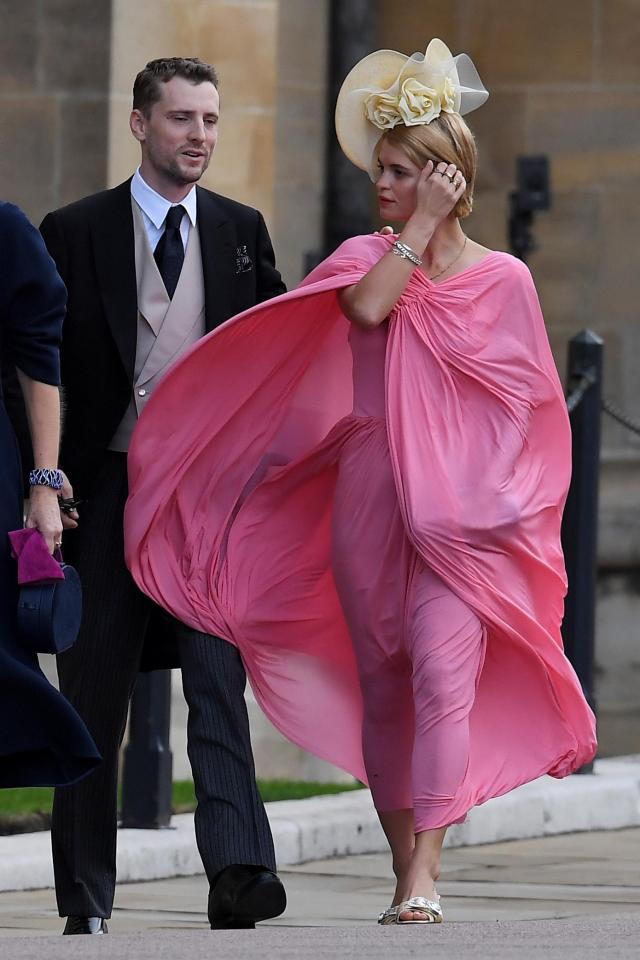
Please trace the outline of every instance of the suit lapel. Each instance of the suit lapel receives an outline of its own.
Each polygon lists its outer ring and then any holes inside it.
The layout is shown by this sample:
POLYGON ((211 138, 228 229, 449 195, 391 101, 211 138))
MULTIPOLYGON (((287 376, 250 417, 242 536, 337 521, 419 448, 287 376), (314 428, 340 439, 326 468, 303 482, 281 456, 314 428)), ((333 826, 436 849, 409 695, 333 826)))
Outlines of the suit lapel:
POLYGON ((202 256, 205 297, 205 311, 206 328, 209 332, 234 314, 234 288, 236 241, 235 225, 224 212, 214 195, 198 187, 197 192, 197 223, 199 232, 202 256))
MULTIPOLYGON (((104 204, 92 222, 91 230, 97 279, 104 310, 110 329, 129 380, 133 383, 135 363, 137 327, 137 292, 133 221, 129 179, 107 193, 104 204)), ((205 319, 208 332, 233 315, 236 242, 236 229, 213 194, 197 187, 197 220, 202 256, 205 297, 205 319)))
POLYGON ((136 351, 137 323, 137 294, 133 221, 129 180, 107 193, 104 206, 94 218, 91 224, 91 230, 97 279, 104 310, 110 329, 129 380, 133 383, 136 351))

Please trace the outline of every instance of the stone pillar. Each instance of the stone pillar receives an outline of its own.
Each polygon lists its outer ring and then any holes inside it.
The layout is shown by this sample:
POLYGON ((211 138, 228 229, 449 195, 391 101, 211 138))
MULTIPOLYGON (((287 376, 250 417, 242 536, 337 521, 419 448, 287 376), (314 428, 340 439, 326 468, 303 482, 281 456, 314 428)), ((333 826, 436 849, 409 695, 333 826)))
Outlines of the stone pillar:
POLYGON ((109 162, 109 181, 112 186, 131 174, 139 162, 139 148, 129 131, 128 120, 130 112, 133 80, 148 60, 163 56, 196 56, 215 65, 220 78, 221 115, 219 141, 202 185, 259 208, 269 224, 273 217, 273 169, 278 11, 278 0, 257 0, 250 2, 227 0, 143 0, 113 0, 113 23, 111 49, 111 82, 109 162))
MULTIPOLYGON (((326 0, 192 0, 187 4, 179 0, 113 0, 111 51, 111 93, 109 105, 109 185, 114 185, 132 174, 139 161, 139 147, 128 129, 134 75, 151 59, 162 56, 197 56, 216 65, 220 80, 221 114, 218 144, 202 185, 260 209, 272 234, 280 268, 290 286, 301 279, 303 251, 318 242, 321 226, 326 37, 326 0)), ((287 742, 263 716, 249 690, 247 697, 258 776, 315 780, 352 779, 287 742)), ((174 676, 172 743, 176 778, 190 776, 184 749, 186 715, 178 676, 174 676)))

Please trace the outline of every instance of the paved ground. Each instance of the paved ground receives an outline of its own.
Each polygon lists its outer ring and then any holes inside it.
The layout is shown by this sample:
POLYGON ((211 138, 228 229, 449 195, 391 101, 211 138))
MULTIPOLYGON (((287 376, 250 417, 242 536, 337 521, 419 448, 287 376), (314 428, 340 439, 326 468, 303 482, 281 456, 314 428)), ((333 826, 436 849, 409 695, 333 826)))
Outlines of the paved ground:
POLYGON ((371 920, 389 901, 392 887, 387 856, 365 855, 321 861, 288 868, 281 872, 290 896, 287 914, 256 931, 208 932, 203 912, 207 889, 203 876, 120 886, 108 938, 59 938, 61 923, 56 914, 51 890, 0 894, 0 955, 3 960, 91 956, 162 960, 166 957, 195 959, 215 957, 269 958, 378 958, 423 956, 428 945, 429 956, 466 960, 471 958, 569 960, 636 960, 640 954, 640 828, 554 837, 447 850, 440 887, 446 920, 441 928, 380 928, 371 920))

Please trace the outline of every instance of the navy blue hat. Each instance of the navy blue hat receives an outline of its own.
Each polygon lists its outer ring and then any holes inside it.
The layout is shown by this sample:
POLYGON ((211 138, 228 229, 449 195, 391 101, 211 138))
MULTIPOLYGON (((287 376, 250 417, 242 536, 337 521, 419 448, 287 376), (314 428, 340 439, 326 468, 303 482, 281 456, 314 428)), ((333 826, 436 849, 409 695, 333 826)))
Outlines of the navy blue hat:
POLYGON ((20 588, 18 606, 18 626, 23 642, 34 652, 55 654, 63 652, 72 646, 77 636, 80 626, 82 611, 82 589, 78 574, 74 567, 61 562, 64 579, 24 584, 20 588))

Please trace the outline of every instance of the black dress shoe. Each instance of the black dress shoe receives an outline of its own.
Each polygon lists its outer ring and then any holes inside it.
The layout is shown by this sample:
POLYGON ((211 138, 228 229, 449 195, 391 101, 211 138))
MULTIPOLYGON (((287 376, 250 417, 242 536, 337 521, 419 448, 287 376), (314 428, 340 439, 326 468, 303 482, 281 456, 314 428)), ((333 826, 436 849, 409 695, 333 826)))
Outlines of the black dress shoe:
POLYGON ((68 916, 62 935, 100 935, 108 933, 108 929, 105 919, 97 917, 68 916))
POLYGON ((256 923, 279 915, 286 909, 286 895, 283 885, 275 873, 263 867, 247 865, 230 865, 221 872, 209 893, 208 912, 211 929, 253 929, 256 923))

